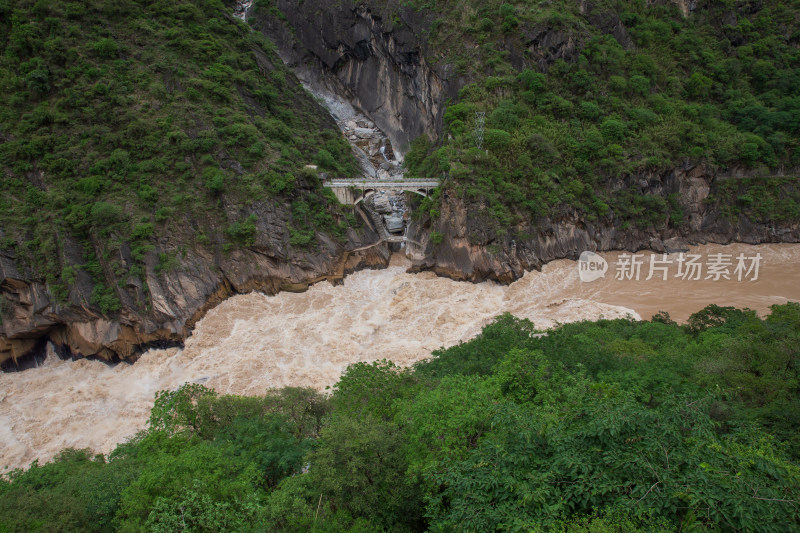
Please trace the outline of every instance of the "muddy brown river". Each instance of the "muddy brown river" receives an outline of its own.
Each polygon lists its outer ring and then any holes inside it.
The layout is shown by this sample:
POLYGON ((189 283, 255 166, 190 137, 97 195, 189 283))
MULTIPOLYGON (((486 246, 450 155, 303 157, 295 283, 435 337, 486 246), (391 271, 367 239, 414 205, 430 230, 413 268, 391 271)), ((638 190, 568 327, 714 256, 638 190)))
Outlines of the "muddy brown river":
POLYGON ((145 426, 156 390, 172 389, 186 382, 200 382, 223 393, 260 394, 269 388, 290 385, 323 388, 334 384, 349 363, 387 358, 405 366, 430 356, 432 350, 474 337, 491 318, 506 311, 532 320, 539 329, 577 320, 624 317, 648 318, 662 309, 681 322, 710 303, 752 308, 764 315, 771 305, 800 300, 800 245, 698 246, 689 251, 703 268, 699 281, 680 276, 675 253, 648 280, 650 255, 612 253, 600 254, 609 265, 605 277, 586 284, 580 280, 577 261, 558 260, 508 286, 456 282, 427 273, 407 274, 408 261, 398 254, 386 270, 353 273, 338 287, 321 282, 302 294, 284 293, 271 297, 256 293, 232 297, 208 313, 181 349, 150 350, 134 365, 122 364, 111 367, 95 360, 61 361, 51 352, 42 366, 22 372, 0 374, 0 469, 23 467, 35 459, 47 460, 64 447, 87 447, 104 454, 145 426), (641 261, 639 280, 627 265, 641 261), (740 254, 748 271, 735 272, 740 254), (751 262, 760 253, 757 276, 751 262), (714 274, 706 280, 710 271, 726 273, 730 279, 714 274))

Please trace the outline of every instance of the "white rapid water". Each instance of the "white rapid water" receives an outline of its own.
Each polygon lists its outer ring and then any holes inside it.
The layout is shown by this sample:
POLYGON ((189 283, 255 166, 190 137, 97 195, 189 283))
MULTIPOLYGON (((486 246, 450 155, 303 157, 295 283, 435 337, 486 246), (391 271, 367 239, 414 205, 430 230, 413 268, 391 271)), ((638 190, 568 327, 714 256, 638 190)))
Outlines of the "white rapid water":
MULTIPOLYGON (((52 352, 41 367, 16 373, 0 374, 0 470, 25 466, 35 459, 48 460, 63 447, 87 447, 104 454, 145 426, 155 391, 175 388, 186 382, 198 381, 223 393, 259 395, 269 388, 290 385, 323 388, 334 384, 349 363, 387 358, 405 366, 429 356, 432 350, 474 337, 494 316, 506 311, 532 320, 539 329, 582 319, 650 316, 661 308, 682 319, 709 303, 754 307, 763 313, 770 304, 800 299, 800 245, 772 245, 753 247, 739 245, 732 247, 701 247, 697 253, 759 251, 764 257, 759 282, 690 282, 686 281, 614 282, 612 270, 606 280, 581 285, 575 261, 556 261, 510 285, 463 283, 437 277, 431 273, 406 274, 407 260, 396 254, 389 269, 354 273, 340 287, 321 282, 302 294, 284 293, 270 297, 256 293, 233 297, 211 310, 198 325, 183 349, 150 350, 134 365, 122 364, 112 367, 97 361, 60 361, 52 352)), ((605 254, 610 261, 619 254, 605 254)))

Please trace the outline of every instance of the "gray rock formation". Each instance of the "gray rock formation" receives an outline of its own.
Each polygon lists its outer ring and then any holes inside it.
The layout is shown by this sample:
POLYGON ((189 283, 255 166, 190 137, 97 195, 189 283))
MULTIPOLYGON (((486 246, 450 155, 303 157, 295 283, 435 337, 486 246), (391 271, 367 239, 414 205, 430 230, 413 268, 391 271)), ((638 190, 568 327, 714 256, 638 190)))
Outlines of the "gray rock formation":
MULTIPOLYGON (((403 178, 404 172, 400 162, 396 157, 400 155, 392 148, 391 140, 384 133, 359 112, 355 111, 346 119, 336 120, 345 137, 350 143, 366 177, 386 180, 403 178)), ((333 104, 329 109, 333 115, 342 106, 333 104)), ((326 103, 339 98, 335 94, 323 99, 326 103)))
MULTIPOLYGON (((387 266, 390 253, 386 245, 379 245, 352 254, 347 251, 376 242, 380 237, 366 226, 348 231, 346 243, 340 244, 318 233, 316 249, 305 251, 289 246, 289 212, 286 206, 263 202, 253 205, 240 215, 245 218, 251 213, 257 216, 257 237, 254 245, 224 252, 220 244, 185 246, 193 239, 176 234, 174 240, 163 240, 145 256, 145 279, 129 279, 120 294, 123 308, 112 317, 105 316, 90 303, 93 285, 87 274, 80 271, 66 301, 60 302, 51 292, 46 282, 37 279, 12 255, 0 253, 0 298, 2 317, 0 328, 0 363, 12 364, 48 339, 74 357, 95 356, 108 360, 133 359, 147 346, 180 343, 189 335, 195 323, 210 309, 231 295, 259 290, 272 295, 282 290, 301 291, 319 281, 340 282, 347 273, 364 268, 381 268, 387 266), (164 271, 158 269, 159 253, 180 257, 175 268, 164 271)), ((65 255, 76 254, 74 264, 81 263, 78 249, 65 255)), ((192 221, 182 221, 181 226, 190 227, 192 221)))
POLYGON ((404 221, 402 216, 394 215, 384 216, 384 222, 388 231, 391 233, 395 233, 402 232, 404 228, 404 221))
POLYGON ((405 200, 405 193, 394 191, 383 191, 379 190, 369 196, 366 201, 369 210, 380 215, 385 215, 380 219, 381 223, 389 233, 398 233, 403 231, 410 212, 405 200))
POLYGON ((406 153, 411 140, 424 132, 434 139, 440 130, 445 101, 456 96, 458 90, 465 82, 452 75, 452 67, 448 65, 433 67, 427 63, 424 33, 430 23, 425 13, 409 7, 398 8, 395 19, 388 13, 379 13, 376 7, 349 0, 334 3, 317 0, 296 1, 278 0, 275 6, 286 18, 276 16, 275 11, 259 10, 252 15, 251 23, 276 43, 282 58, 314 94, 334 93, 349 101, 385 132, 394 148, 401 153, 406 153))
POLYGON ((689 244, 742 242, 752 244, 775 242, 800 242, 800 224, 790 223, 781 226, 753 222, 744 216, 731 220, 721 215, 719 206, 706 201, 718 184, 728 179, 736 179, 735 175, 719 176, 708 167, 698 166, 677 169, 661 174, 648 174, 630 178, 640 182, 641 194, 677 195, 686 222, 677 228, 644 230, 626 225, 611 214, 593 223, 574 211, 557 218, 540 218, 515 228, 507 228, 502 236, 495 231, 484 205, 465 203, 461 198, 446 196, 442 203, 441 215, 437 220, 411 226, 408 237, 423 244, 421 255, 414 260, 412 270, 432 270, 441 275, 475 282, 491 279, 507 283, 519 278, 528 270, 538 269, 547 262, 562 258, 577 259, 582 251, 627 250, 633 252, 645 249, 661 252, 685 250, 689 244), (444 236, 441 244, 434 244, 430 239, 432 230, 444 236))
MULTIPOLYGON (((47 338, 76 356, 132 359, 149 344, 181 342, 207 310, 232 294, 251 291, 302 290, 321 279, 336 282, 352 270, 386 266, 390 251, 385 244, 367 247, 388 235, 378 214, 373 226, 349 231, 344 245, 318 234, 313 251, 290 247, 288 206, 258 202, 247 209, 226 205, 229 220, 241 220, 256 214, 257 235, 255 245, 224 252, 221 241, 198 245, 189 229, 161 240, 146 257, 144 275, 119 282, 120 311, 109 318, 92 305, 93 281, 79 269, 66 297, 56 298, 45 281, 26 269, 22 259, 0 249, 0 362, 19 359, 47 338), (159 270, 159 253, 180 258, 175 269, 159 270), (346 250, 369 247, 353 254, 346 250)), ((377 178, 391 178, 411 140, 424 132, 434 138, 439 135, 444 105, 468 80, 457 77, 449 64, 429 64, 424 35, 431 23, 424 12, 401 6, 393 15, 359 1, 276 0, 275 7, 286 16, 285 21, 269 9, 258 9, 250 21, 277 44, 281 55, 313 94, 322 98, 345 136, 355 144, 364 168, 371 168, 377 178)), ((643 194, 677 195, 686 218, 682 227, 661 230, 627 227, 612 215, 592 222, 573 211, 548 219, 536 219, 498 234, 484 205, 466 202, 444 190, 439 219, 409 223, 407 236, 413 241, 414 269, 429 269, 455 279, 478 281, 488 279, 509 282, 553 259, 576 258, 583 250, 677 250, 697 242, 800 242, 800 228, 796 223, 775 227, 741 218, 732 221, 721 216, 718 207, 705 201, 724 178, 704 167, 686 167, 665 173, 631 176, 643 194), (434 230, 443 237, 438 245, 430 241, 434 230)), ((525 50, 508 50, 513 67, 546 66, 559 59, 572 60, 585 34, 543 27, 520 27, 525 50)), ((581 5, 587 19, 616 38, 622 46, 630 46, 630 39, 619 18, 586 2, 581 5)), ((66 235, 60 255, 65 266, 83 264, 81 248, 66 235)), ((406 223, 407 206, 387 196, 389 209, 380 201, 396 229, 398 216, 406 223)), ((122 262, 130 262, 131 250, 125 245, 120 251, 122 262)), ((192 228, 193 220, 175 221, 175 228, 192 228)), ((268 60, 256 53, 259 64, 268 72, 268 60)), ((688 13, 694 3, 679 1, 688 13)), ((234 160, 228 167, 238 171, 234 160)))

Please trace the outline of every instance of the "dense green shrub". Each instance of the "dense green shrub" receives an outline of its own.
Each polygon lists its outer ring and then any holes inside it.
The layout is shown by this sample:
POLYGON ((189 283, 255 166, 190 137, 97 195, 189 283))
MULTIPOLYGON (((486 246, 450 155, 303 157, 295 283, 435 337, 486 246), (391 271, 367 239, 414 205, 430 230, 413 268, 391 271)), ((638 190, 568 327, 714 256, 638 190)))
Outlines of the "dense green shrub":
POLYGON ((487 149, 494 151, 500 151, 508 147, 511 141, 511 137, 509 133, 505 131, 496 129, 489 129, 485 131, 484 139, 484 143, 487 149))
POLYGON ((244 245, 251 246, 255 243, 255 238, 257 230, 255 222, 259 219, 255 214, 251 214, 246 220, 239 222, 235 222, 226 229, 226 232, 234 241, 244 245))
POLYGON ((537 331, 532 323, 503 314, 473 340, 435 352, 431 359, 404 370, 387 361, 351 364, 327 397, 311 389, 289 388, 269 391, 261 397, 222 396, 196 383, 156 394, 148 429, 118 447, 108 457, 67 449, 50 462, 0 477, 0 528, 5 530, 100 531, 469 531, 624 532, 706 530, 792 531, 800 524, 796 509, 800 483, 800 440, 796 431, 800 404, 797 388, 800 335, 800 303, 775 306, 764 320, 751 311, 710 305, 681 326, 661 312, 651 321, 603 320, 562 325, 546 333, 537 331))
MULTIPOLYGON (((91 299, 105 314, 120 309, 119 281, 143 276, 145 252, 166 239, 190 243, 201 237, 215 246, 252 243, 252 228, 244 221, 229 221, 226 206, 245 212, 254 201, 300 200, 319 204, 304 223, 306 235, 322 230, 339 239, 347 222, 336 201, 320 191, 318 180, 306 180, 296 188, 294 174, 325 150, 325 166, 340 175, 354 175, 357 165, 348 144, 324 117, 324 111, 285 70, 271 42, 229 17, 230 6, 220 2, 107 2, 100 0, 65 2, 14 0, 0 5, 0 76, 5 84, 0 94, 0 126, 5 140, 0 146, 0 222, 4 236, 3 250, 12 245, 20 251, 15 258, 35 279, 46 279, 66 304, 69 282, 61 277, 65 267, 90 273, 96 286, 91 299), (83 251, 85 264, 63 265, 66 242, 83 251), (272 65, 269 77, 262 74, 263 60, 272 65), (103 257, 102 269, 91 266, 97 256, 103 257), (123 260, 128 245, 134 261, 123 260)), ((140 300, 137 311, 145 312, 149 302, 140 300)))

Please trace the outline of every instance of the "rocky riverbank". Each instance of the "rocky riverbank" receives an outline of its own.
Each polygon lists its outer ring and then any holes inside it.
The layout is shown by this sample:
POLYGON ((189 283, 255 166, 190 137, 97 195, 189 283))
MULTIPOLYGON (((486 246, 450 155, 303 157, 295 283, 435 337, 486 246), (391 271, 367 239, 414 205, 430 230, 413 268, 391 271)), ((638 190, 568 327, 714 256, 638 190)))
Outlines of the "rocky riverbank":
MULTIPOLYGON (((158 253, 174 252, 176 244, 168 244, 147 254, 146 290, 152 304, 147 313, 138 313, 130 306, 111 318, 86 305, 58 304, 45 283, 29 280, 11 256, 0 256, 0 277, 3 281, 3 333, 0 337, 0 355, 7 368, 14 368, 13 362, 52 341, 63 356, 134 360, 146 347, 181 343, 191 332, 195 323, 210 309, 232 295, 258 290, 272 295, 281 291, 302 291, 314 283, 326 280, 337 284, 346 274, 365 268, 384 268, 391 254, 386 243, 351 254, 346 251, 376 242, 380 237, 367 227, 349 231, 344 245, 328 240, 315 252, 292 252, 279 246, 281 231, 279 218, 269 225, 259 224, 258 245, 224 254, 201 248, 188 248, 174 270, 157 272, 158 253)), ((651 177, 647 187, 679 192, 688 223, 681 230, 648 231, 622 226, 613 219, 591 223, 576 213, 566 214, 560 219, 541 219, 501 236, 490 229, 484 209, 445 192, 440 218, 410 225, 409 238, 422 244, 416 248, 411 271, 429 270, 453 279, 477 282, 489 279, 508 283, 554 259, 575 258, 584 250, 677 251, 696 243, 749 243, 800 242, 800 226, 794 223, 781 226, 754 222, 743 216, 734 221, 721 215, 718 208, 705 202, 717 178, 702 166, 651 177), (439 243, 431 241, 433 233, 442 236, 439 243)), ((395 216, 391 211, 406 208, 380 194, 377 199, 388 216, 395 216)), ((79 279, 73 289, 78 298, 88 299, 92 287, 79 279)))
POLYGON ((740 179, 741 175, 720 175, 706 165, 681 167, 662 174, 645 174, 629 178, 640 184, 642 194, 675 195, 686 221, 678 227, 640 229, 612 216, 591 222, 578 212, 567 212, 557 218, 539 218, 501 232, 494 230, 485 207, 445 193, 440 218, 413 225, 408 237, 424 245, 424 257, 414 262, 413 271, 432 270, 443 276, 476 282, 491 279, 507 283, 519 278, 528 270, 539 269, 546 263, 561 258, 577 259, 582 251, 607 251, 612 250, 673 252, 685 250, 689 245, 710 243, 727 244, 735 242, 751 244, 800 242, 800 223, 755 222, 743 214, 736 217, 728 216, 714 198, 717 190, 725 181, 740 179), (436 233, 441 242, 433 243, 430 236, 436 233))
POLYGON ((33 280, 23 265, 10 255, 0 255, 0 277, 2 289, 3 320, 0 326, 0 360, 6 369, 17 369, 17 362, 44 349, 46 341, 52 341, 62 358, 94 356, 106 360, 135 360, 142 351, 153 346, 178 345, 184 341, 196 323, 209 310, 230 296, 257 290, 270 294, 286 291, 301 291, 320 281, 340 282, 346 274, 364 268, 384 268, 388 263, 390 253, 386 245, 375 246, 352 254, 347 251, 374 243, 380 237, 367 226, 349 230, 343 244, 320 235, 320 244, 314 251, 299 251, 288 246, 286 235, 288 209, 257 203, 251 209, 258 219, 256 245, 226 252, 203 246, 188 246, 179 239, 163 242, 145 256, 145 283, 130 290, 141 292, 141 300, 150 302, 145 313, 138 311, 133 295, 123 305, 123 309, 112 316, 106 316, 93 306, 87 305, 92 293, 92 282, 80 273, 71 291, 69 302, 60 302, 50 291, 46 282, 33 280), (161 254, 180 255, 180 260, 169 270, 158 269, 161 254))

